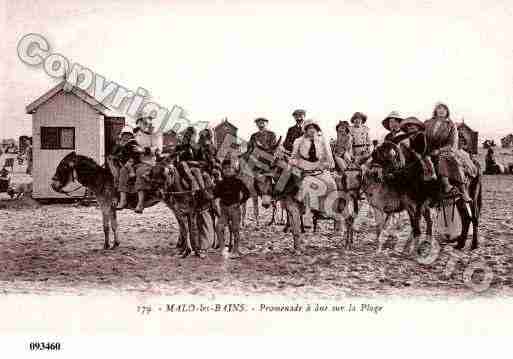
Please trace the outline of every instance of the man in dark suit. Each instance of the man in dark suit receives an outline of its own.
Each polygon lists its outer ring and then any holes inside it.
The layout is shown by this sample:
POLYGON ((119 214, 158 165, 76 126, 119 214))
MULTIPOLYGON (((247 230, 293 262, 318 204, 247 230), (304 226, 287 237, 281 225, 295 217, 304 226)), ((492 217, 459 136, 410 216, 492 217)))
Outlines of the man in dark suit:
POLYGON ((288 129, 287 134, 285 140, 283 144, 284 149, 291 154, 293 148, 293 144, 295 140, 303 135, 302 125, 304 121, 306 114, 305 110, 297 109, 292 114, 297 124, 288 129))

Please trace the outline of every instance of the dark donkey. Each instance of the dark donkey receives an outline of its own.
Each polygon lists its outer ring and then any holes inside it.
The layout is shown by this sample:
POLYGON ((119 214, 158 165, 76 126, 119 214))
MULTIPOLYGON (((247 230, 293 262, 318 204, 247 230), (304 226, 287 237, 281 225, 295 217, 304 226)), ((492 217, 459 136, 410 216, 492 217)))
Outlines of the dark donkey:
MULTIPOLYGON (((180 234, 177 246, 183 258, 187 257, 191 253, 199 257, 203 257, 200 251, 203 240, 204 247, 213 247, 215 240, 214 226, 211 212, 213 201, 209 196, 205 195, 205 191, 212 191, 211 187, 203 191, 192 191, 190 185, 183 180, 178 169, 172 164, 161 162, 152 168, 149 176, 153 187, 161 189, 163 196, 163 200, 174 213, 180 228, 180 234)), ((210 182, 211 180, 205 172, 203 174, 205 181, 210 182)))
POLYGON ((380 204, 384 206, 384 212, 395 212, 406 208, 410 216, 414 237, 418 237, 420 233, 420 218, 423 214, 428 225, 428 236, 432 234, 432 224, 428 205, 439 207, 445 210, 443 207, 456 206, 462 220, 462 227, 461 234, 453 241, 457 242, 456 249, 464 249, 471 222, 473 226, 472 250, 478 248, 478 230, 479 218, 482 205, 482 186, 480 174, 469 179, 468 191, 472 201, 467 205, 461 197, 445 198, 441 196, 441 184, 439 180, 424 182, 422 165, 415 157, 408 148, 403 148, 391 142, 386 142, 377 148, 373 156, 373 164, 387 168, 393 168, 389 181, 377 178, 371 173, 367 174, 365 187, 369 202, 374 205, 380 204), (390 202, 391 206, 384 202, 390 202))
MULTIPOLYGON (((95 194, 98 203, 102 212, 103 226, 105 238, 104 245, 104 249, 113 249, 119 246, 118 227, 116 211, 114 201, 117 197, 117 192, 114 183, 114 178, 110 170, 99 165, 91 158, 71 152, 61 160, 52 179, 51 188, 55 191, 61 193, 68 194, 72 191, 66 191, 65 187, 69 184, 75 181, 95 194), (111 227, 113 232, 114 240, 112 247, 110 245, 109 236, 111 227)), ((145 202, 145 207, 150 207, 158 203, 161 199, 154 196, 149 196, 145 202)))

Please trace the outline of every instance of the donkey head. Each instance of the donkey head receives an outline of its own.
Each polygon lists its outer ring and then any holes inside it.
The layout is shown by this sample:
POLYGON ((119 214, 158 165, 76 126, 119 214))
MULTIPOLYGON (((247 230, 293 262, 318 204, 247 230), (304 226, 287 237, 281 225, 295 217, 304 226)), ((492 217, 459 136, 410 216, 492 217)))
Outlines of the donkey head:
POLYGON ((76 177, 76 168, 77 156, 74 151, 64 157, 57 166, 56 171, 53 177, 50 185, 53 190, 57 192, 61 192, 64 187, 71 182, 75 181, 76 177))
POLYGON ((271 204, 272 199, 273 187, 273 175, 270 173, 260 173, 255 176, 254 181, 256 191, 261 195, 262 199, 262 206, 265 208, 269 208, 271 204))
POLYGON ((403 152, 399 146, 392 142, 386 141, 384 143, 377 147, 372 156, 373 157, 372 162, 381 166, 385 168, 392 168, 399 169, 404 168, 405 164, 405 158, 403 152))

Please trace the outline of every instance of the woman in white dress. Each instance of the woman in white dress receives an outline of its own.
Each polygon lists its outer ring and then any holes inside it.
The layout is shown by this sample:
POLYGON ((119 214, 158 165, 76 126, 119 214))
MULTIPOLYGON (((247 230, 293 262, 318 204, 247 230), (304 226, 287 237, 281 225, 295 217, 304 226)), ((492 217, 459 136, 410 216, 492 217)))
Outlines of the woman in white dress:
POLYGON ((310 208, 317 210, 324 211, 323 205, 323 201, 332 192, 337 190, 336 183, 329 171, 335 167, 335 164, 330 146, 322 134, 320 126, 314 120, 306 120, 303 125, 304 135, 294 141, 291 159, 291 164, 299 168, 303 171, 304 177, 301 189, 298 193, 296 199, 302 202, 305 200, 305 196, 308 196, 308 203, 310 208))

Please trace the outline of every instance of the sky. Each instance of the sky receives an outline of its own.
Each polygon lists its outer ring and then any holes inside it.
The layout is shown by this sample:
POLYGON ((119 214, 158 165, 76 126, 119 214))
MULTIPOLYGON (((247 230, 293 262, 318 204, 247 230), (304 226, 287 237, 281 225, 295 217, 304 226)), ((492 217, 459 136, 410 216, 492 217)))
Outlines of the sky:
POLYGON ((25 65, 17 56, 17 44, 26 33, 39 33, 47 39, 53 52, 58 53, 129 89, 146 88, 156 102, 170 109, 175 105, 183 107, 192 121, 218 121, 225 117, 239 128, 239 135, 246 139, 255 130, 254 117, 265 116, 270 120, 269 127, 281 136, 294 121, 290 114, 296 108, 307 109, 307 117, 317 120, 328 136, 334 136, 336 122, 347 119, 356 111, 366 112, 373 139, 385 134, 380 122, 389 112, 395 110, 424 119, 429 117, 436 102, 446 102, 451 109, 453 119, 464 121, 484 137, 500 138, 503 134, 513 132, 513 2, 507 0, 467 1, 201 1, 134 1, 20 0, 12 1, 0 0, 1 30, 3 37, 1 44, 0 138, 31 134, 31 116, 25 113, 25 106, 58 83, 56 79, 49 77, 42 68, 25 65))

